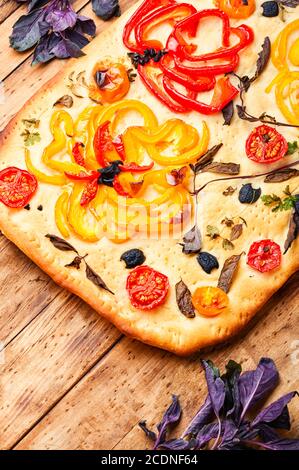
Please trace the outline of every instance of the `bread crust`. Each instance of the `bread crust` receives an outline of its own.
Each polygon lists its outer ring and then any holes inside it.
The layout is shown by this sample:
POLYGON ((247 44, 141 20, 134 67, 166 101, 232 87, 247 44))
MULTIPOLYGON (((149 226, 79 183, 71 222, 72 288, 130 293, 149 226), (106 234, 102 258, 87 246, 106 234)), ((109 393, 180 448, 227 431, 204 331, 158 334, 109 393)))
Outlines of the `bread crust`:
MULTIPOLYGON (((100 289, 87 279, 83 269, 77 271, 65 267, 66 262, 70 261, 71 254, 58 251, 44 235, 53 229, 53 214, 46 212, 50 221, 43 231, 41 221, 33 214, 27 224, 21 211, 14 212, 1 204, 0 211, 0 226, 2 233, 17 246, 58 284, 81 298, 102 316, 111 322, 123 333, 150 345, 165 349, 181 356, 189 355, 198 350, 227 340, 240 331, 267 301, 287 280, 291 275, 299 269, 299 240, 295 241, 285 257, 281 268, 273 274, 252 273, 246 263, 246 256, 243 256, 230 293, 229 292, 231 307, 227 313, 214 318, 204 318, 197 315, 195 319, 185 318, 178 310, 175 303, 175 294, 172 292, 167 304, 151 312, 144 313, 133 308, 125 298, 125 277, 128 273, 121 264, 117 264, 112 255, 107 255, 106 261, 97 260, 96 255, 99 251, 99 244, 91 245, 80 242, 80 250, 88 249, 101 272, 101 267, 107 271, 107 277, 116 289, 116 296, 100 289), (112 276, 104 265, 115 262, 112 276), (118 294, 118 285, 123 285, 118 294)), ((37 94, 30 98, 22 109, 0 134, 0 159, 1 169, 14 161, 13 152, 23 146, 19 136, 22 118, 51 106, 53 101, 66 92, 66 79, 70 71, 80 63, 84 66, 96 58, 98 49, 96 45, 106 44, 108 39, 118 24, 120 30, 131 12, 125 15, 103 34, 96 38, 87 51, 88 56, 81 61, 69 61, 68 66, 60 72, 41 88, 37 94)), ((271 237, 279 240, 281 246, 286 234, 288 222, 288 214, 281 214, 274 222, 267 219, 270 210, 259 203, 258 209, 252 208, 248 220, 252 225, 246 239, 246 248, 254 239, 271 237)), ((174 292, 174 283, 181 277, 190 281, 192 288, 209 283, 215 285, 218 273, 209 278, 199 271, 189 272, 197 269, 194 258, 184 257, 177 274, 170 264, 167 268, 173 278, 171 285, 174 292)), ((207 222, 215 216, 215 206, 221 193, 228 184, 218 183, 207 192, 203 217, 207 222)), ((181 251, 174 242, 165 242, 161 249, 176 257, 181 251)), ((230 211, 231 202, 229 198, 223 197, 219 214, 230 211)), ((268 186, 261 182, 261 186, 268 193, 281 191, 284 185, 268 186)), ((244 240, 236 242, 236 253, 242 253, 244 240)), ((165 261, 163 257, 157 261, 157 266, 162 271, 165 261)), ((47 196, 47 185, 41 185, 40 194, 47 196)), ((147 246, 149 252, 154 249, 154 242, 148 242, 147 246)), ((228 149, 223 156, 224 160, 231 161, 228 149)), ((211 241, 206 241, 208 250, 213 246, 211 241)), ((221 254, 223 260, 233 253, 221 254)), ((142 86, 138 81, 137 86, 139 91, 142 86)), ((155 101, 157 109, 162 106, 155 101)), ((19 157, 16 166, 23 160, 19 157)), ((77 240, 70 240, 76 246, 77 240)), ((146 91, 142 89, 146 100, 146 91)), ((250 128, 245 128, 245 132, 249 132, 250 128)))

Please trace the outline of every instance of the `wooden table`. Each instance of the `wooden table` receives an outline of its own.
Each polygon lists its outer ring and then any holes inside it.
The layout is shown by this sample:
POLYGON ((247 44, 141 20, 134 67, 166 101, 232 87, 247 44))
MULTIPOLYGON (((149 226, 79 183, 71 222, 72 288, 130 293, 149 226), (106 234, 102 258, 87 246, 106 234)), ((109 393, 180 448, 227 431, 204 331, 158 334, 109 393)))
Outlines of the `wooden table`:
MULTIPOLYGON (((199 363, 199 354, 188 359, 177 358, 170 354, 144 345, 123 336, 82 301, 59 287, 12 244, 2 236, 0 240, 0 290, 1 294, 0 317, 0 338, 3 348, 0 358, 0 420, 1 424, 0 449, 143 449, 149 446, 137 424, 140 419, 148 419, 149 424, 154 424, 170 401, 171 393, 179 394, 185 411, 181 426, 193 415, 206 393, 203 376, 199 363)), ((299 339, 298 317, 299 301, 299 271, 266 305, 242 335, 219 348, 203 352, 202 356, 212 358, 221 368, 230 357, 242 362, 244 369, 254 367, 261 356, 270 356, 275 360, 281 372, 282 382, 278 393, 298 389, 299 339)), ((4 83, 5 101, 0 107, 0 128, 4 127, 30 96, 45 82, 64 66, 64 61, 53 61, 45 66, 30 67, 31 53, 18 54, 9 48, 8 39, 13 24, 26 8, 13 0, 0 0, 0 78, 4 83)), ((107 26, 92 13, 91 4, 85 0, 77 0, 73 3, 78 11, 95 19, 98 33, 107 26)), ((291 405, 292 418, 299 417, 299 399, 291 405)), ((121 7, 124 12, 135 0, 121 0, 121 7)))

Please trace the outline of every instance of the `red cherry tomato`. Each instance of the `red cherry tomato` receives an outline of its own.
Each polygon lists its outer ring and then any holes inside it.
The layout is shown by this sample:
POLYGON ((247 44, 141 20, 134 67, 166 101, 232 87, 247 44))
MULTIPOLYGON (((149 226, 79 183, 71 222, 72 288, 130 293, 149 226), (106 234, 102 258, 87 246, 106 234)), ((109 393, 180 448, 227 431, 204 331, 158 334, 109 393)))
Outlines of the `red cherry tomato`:
POLYGON ((164 303, 169 289, 169 282, 167 276, 155 270, 148 266, 138 266, 130 273, 127 279, 126 288, 128 292, 130 300, 133 306, 139 309, 150 310, 164 303))
POLYGON ((288 144, 285 138, 278 132, 273 127, 266 125, 262 125, 255 128, 251 133, 248 138, 246 142, 246 153, 249 159, 259 163, 272 163, 277 161, 284 157, 288 149, 288 144))
POLYGON ((20 208, 26 206, 34 194, 37 188, 38 184, 36 177, 25 170, 20 169, 15 167, 9 167, 0 171, 0 201, 8 207, 15 208, 20 208))
POLYGON ((247 260, 247 264, 253 268, 261 272, 267 272, 279 267, 281 263, 281 250, 279 245, 273 241, 269 239, 265 239, 260 241, 254 242, 251 246, 248 253, 247 260))

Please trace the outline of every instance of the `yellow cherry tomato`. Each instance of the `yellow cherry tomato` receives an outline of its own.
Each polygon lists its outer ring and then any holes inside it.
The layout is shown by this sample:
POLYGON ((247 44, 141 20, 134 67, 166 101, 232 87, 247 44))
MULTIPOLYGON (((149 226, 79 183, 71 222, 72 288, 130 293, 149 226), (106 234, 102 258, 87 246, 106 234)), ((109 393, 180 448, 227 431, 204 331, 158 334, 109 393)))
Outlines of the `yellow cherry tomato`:
POLYGON ((218 315, 224 312, 227 308, 229 304, 229 300, 227 294, 221 289, 217 287, 209 286, 204 286, 196 289, 192 297, 192 302, 196 310, 201 314, 208 317, 213 317, 218 315))

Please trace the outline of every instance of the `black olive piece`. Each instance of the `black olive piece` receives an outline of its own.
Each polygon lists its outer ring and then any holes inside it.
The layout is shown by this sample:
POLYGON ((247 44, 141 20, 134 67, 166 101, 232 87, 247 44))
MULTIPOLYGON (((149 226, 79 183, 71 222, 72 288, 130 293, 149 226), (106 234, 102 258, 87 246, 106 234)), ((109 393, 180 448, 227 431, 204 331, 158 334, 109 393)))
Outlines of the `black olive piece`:
POLYGON ((98 178, 98 184, 103 184, 107 186, 113 187, 113 185, 114 177, 119 174, 121 170, 120 171, 119 165, 123 163, 121 160, 117 160, 112 162, 107 166, 106 167, 99 170, 98 171, 100 174, 98 178))
POLYGON ((30 209, 30 204, 28 204, 24 206, 24 209, 29 211, 30 209))
POLYGON ((217 258, 213 255, 207 252, 200 252, 197 257, 197 260, 199 264, 202 268, 207 274, 210 274, 213 269, 217 269, 219 268, 219 264, 217 258))
POLYGON ((40 204, 37 208, 37 210, 42 211, 43 211, 43 206, 40 204))
POLYGON ((239 194, 238 198, 240 203, 245 204, 252 204, 254 203, 260 198, 261 194, 261 188, 253 188, 251 182, 247 184, 243 185, 239 192, 239 194))
POLYGON ((279 15, 279 6, 277 2, 275 1, 265 1, 261 6, 263 10, 262 15, 265 17, 275 17, 279 15))
POLYGON ((162 57, 163 54, 161 50, 157 52, 153 60, 155 61, 153 62, 159 62, 162 57))
POLYGON ((106 79, 106 72, 104 71, 97 71, 95 74, 95 80, 99 88, 101 88, 105 85, 106 79))
POLYGON ((143 264, 146 258, 145 257, 144 252, 139 249, 132 249, 125 252, 121 255, 120 260, 125 262, 126 266, 127 269, 131 269, 135 267, 143 264))

